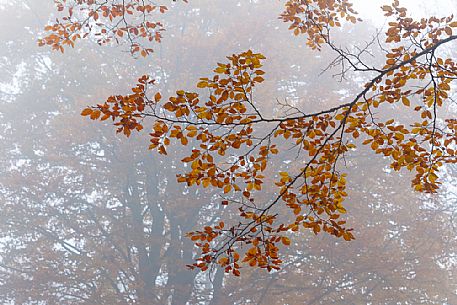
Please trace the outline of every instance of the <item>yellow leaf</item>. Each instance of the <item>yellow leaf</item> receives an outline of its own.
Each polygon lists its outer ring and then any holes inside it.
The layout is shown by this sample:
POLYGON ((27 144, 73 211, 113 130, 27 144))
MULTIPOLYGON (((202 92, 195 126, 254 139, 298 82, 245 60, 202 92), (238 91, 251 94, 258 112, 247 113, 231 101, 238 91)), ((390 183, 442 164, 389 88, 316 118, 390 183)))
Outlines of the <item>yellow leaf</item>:
POLYGON ((91 114, 93 111, 93 110, 89 108, 85 108, 87 109, 84 109, 81 113, 82 116, 86 116, 91 114))
POLYGON ((161 94, 158 92, 157 92, 154 97, 156 103, 160 101, 161 97, 161 94))
POLYGON ((402 102, 404 105, 409 107, 410 105, 410 101, 407 97, 403 96, 402 98, 402 102))
POLYGON ((220 266, 225 266, 229 263, 229 259, 226 257, 221 257, 218 262, 218 264, 222 265, 220 266))
POLYGON ((281 237, 281 240, 283 244, 287 246, 290 245, 291 242, 289 238, 287 237, 281 237))
POLYGON ((224 188, 224 193, 226 193, 230 192, 231 188, 232 188, 231 185, 226 185, 224 188))
POLYGON ((208 86, 208 82, 206 81, 200 81, 197 85, 198 88, 204 88, 208 86))

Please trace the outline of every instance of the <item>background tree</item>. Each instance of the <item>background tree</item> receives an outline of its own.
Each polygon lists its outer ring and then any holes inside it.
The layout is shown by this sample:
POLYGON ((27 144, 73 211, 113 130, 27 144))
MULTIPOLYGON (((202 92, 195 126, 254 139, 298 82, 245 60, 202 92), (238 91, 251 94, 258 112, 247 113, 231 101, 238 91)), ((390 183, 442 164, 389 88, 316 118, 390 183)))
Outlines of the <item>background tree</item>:
MULTIPOLYGON (((12 87, 17 76, 19 91, 3 109, 4 115, 9 118, 4 132, 3 165, 6 173, 2 179, 3 199, 2 246, 2 300, 13 300, 17 303, 44 301, 48 303, 76 303, 125 304, 154 293, 153 303, 163 303, 162 299, 172 298, 174 303, 181 304, 190 296, 195 274, 187 272, 178 261, 191 259, 191 248, 180 232, 189 230, 199 217, 198 209, 188 204, 189 209, 197 212, 193 221, 187 223, 172 205, 161 208, 173 193, 173 180, 167 174, 174 176, 168 168, 161 173, 155 169, 169 166, 146 157, 144 151, 136 149, 135 141, 123 144, 107 130, 95 129, 77 119, 79 110, 88 99, 106 95, 110 83, 111 91, 123 81, 110 78, 112 73, 125 78, 137 73, 141 63, 130 62, 116 63, 117 57, 101 52, 78 52, 69 60, 33 49, 35 34, 29 33, 15 39, 8 56, 18 60, 25 69, 19 73, 11 73, 12 87), (27 117, 17 119, 18 107, 28 108, 27 117), (24 54, 15 53, 15 48, 22 43, 24 54), (20 57, 31 49, 37 52, 28 57, 20 57), (141 228, 147 229, 145 237, 139 240, 141 228), (74 77, 77 72, 87 76, 80 79, 74 77), (121 283, 130 289, 118 288, 121 283), (166 276, 168 281, 156 280, 166 276), (140 167, 149 171, 138 171, 140 167), (65 89, 65 96, 59 93, 65 89)), ((31 10, 21 11, 22 18, 30 18, 31 10)), ((12 63, 7 63, 12 71, 17 67, 12 63)), ((10 11, 4 11, 6 21, 10 15, 10 11)), ((186 205, 185 197, 181 196, 181 204, 186 205)), ((185 219, 191 219, 190 212, 185 219)))

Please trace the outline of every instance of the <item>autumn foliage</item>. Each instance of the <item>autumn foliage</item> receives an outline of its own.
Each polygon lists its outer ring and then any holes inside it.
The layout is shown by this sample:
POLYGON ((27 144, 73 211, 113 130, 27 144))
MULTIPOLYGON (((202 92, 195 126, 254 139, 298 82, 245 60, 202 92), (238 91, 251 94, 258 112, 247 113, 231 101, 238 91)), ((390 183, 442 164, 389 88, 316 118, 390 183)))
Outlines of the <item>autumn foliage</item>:
POLYGON ((167 12, 167 7, 163 5, 158 5, 153 1, 147 0, 109 1, 101 2, 93 0, 55 0, 58 11, 66 14, 61 18, 56 20, 54 24, 46 26, 45 30, 50 33, 38 41, 39 45, 50 45, 53 49, 64 52, 64 46, 69 46, 73 47, 76 41, 83 38, 93 38, 98 44, 103 45, 114 42, 118 44, 127 43, 131 54, 134 55, 140 54, 144 57, 153 51, 153 49, 144 45, 144 41, 155 42, 160 42, 162 38, 162 34, 164 27, 160 21, 156 21, 156 16, 167 12))
MULTIPOLYGON (((256 100, 255 92, 267 76, 262 69, 265 56, 250 50, 229 56, 224 63, 218 63, 212 74, 199 80, 194 91, 179 89, 174 96, 166 98, 154 90, 154 76, 141 76, 131 94, 111 96, 103 103, 83 110, 81 114, 95 120, 112 120, 118 131, 129 137, 132 132, 139 132, 151 125, 149 149, 166 156, 169 145, 181 145, 188 153, 182 160, 188 171, 177 175, 178 181, 190 187, 195 185, 220 189, 221 196, 220 205, 235 206, 239 213, 236 221, 221 220, 218 224, 190 232, 188 236, 200 250, 200 255, 190 267, 205 270, 217 264, 237 276, 243 264, 268 270, 279 269, 282 263, 280 248, 290 246, 290 235, 300 230, 310 230, 316 234, 324 232, 349 241, 355 237, 341 215, 346 213, 344 202, 347 196, 344 158, 365 144, 374 154, 383 155, 395 171, 406 169, 415 173, 411 186, 418 192, 435 193, 439 187, 439 170, 445 163, 457 163, 457 120, 439 111, 450 99, 452 84, 456 78, 457 68, 454 59, 443 56, 439 49, 457 38, 453 33, 457 27, 457 21, 450 17, 415 20, 407 16, 407 10, 396 1, 381 8, 389 21, 382 48, 385 52, 385 65, 376 67, 362 56, 363 52, 351 53, 332 42, 331 31, 345 22, 361 22, 349 1, 289 0, 279 18, 288 23, 295 36, 304 35, 311 49, 330 48, 337 57, 333 65, 341 67, 341 77, 350 71, 362 74, 369 79, 358 94, 334 107, 310 113, 295 109, 292 115, 267 116, 262 112, 261 101, 256 100), (280 160, 292 150, 302 162, 300 167, 277 171, 272 160, 280 160), (411 113, 411 120, 406 121, 392 112, 387 118, 381 113, 393 109, 411 113), (265 190, 275 189, 273 197, 265 201, 260 195, 265 190), (285 218, 283 206, 291 211, 285 218)), ((52 33, 39 42, 61 50, 64 44, 72 45, 75 40, 93 34, 97 42, 102 44, 125 37, 130 43, 132 53, 150 54, 151 50, 140 46, 138 38, 161 41, 162 24, 146 22, 154 11, 164 12, 166 8, 142 5, 143 1, 130 1, 122 6, 115 1, 99 7, 92 1, 77 1, 76 5, 59 1, 59 10, 68 7, 69 17, 47 28, 52 33), (74 21, 72 17, 76 8, 88 21, 74 21), (125 19, 128 13, 133 19, 125 19)))

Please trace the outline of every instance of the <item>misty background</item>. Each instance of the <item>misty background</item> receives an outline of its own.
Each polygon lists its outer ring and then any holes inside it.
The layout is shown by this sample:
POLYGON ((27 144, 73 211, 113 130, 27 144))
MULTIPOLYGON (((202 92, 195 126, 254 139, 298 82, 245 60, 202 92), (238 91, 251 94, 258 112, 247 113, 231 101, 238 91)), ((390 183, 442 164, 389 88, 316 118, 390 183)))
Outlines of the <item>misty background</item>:
MULTIPOLYGON (((457 167, 449 165, 443 169, 444 182, 439 194, 431 196, 412 192, 409 172, 392 172, 383 158, 360 148, 347 157, 349 197, 345 204, 349 226, 354 228, 356 240, 348 243, 330 236, 301 232, 292 237, 292 246, 281 250, 285 261, 282 270, 272 273, 244 268, 240 279, 216 270, 212 274, 186 270, 195 253, 192 243, 184 234, 203 224, 231 218, 231 212, 220 205, 218 192, 176 184, 176 174, 182 171, 182 152, 170 149, 168 158, 148 151, 148 133, 127 138, 116 134, 110 123, 93 122, 79 115, 85 106, 103 102, 110 95, 127 93, 141 75, 150 73, 157 81, 157 89, 165 96, 179 89, 193 89, 198 79, 210 75, 214 65, 228 55, 249 49, 265 54, 265 82, 255 90, 257 99, 265 111, 274 114, 281 111, 277 101, 287 101, 305 111, 324 108, 349 98, 363 86, 364 78, 352 74, 343 80, 331 76, 333 71, 320 72, 334 56, 326 50, 319 52, 308 50, 304 37, 294 37, 277 17, 282 10, 281 1, 192 0, 188 3, 167 3, 170 10, 162 16, 167 30, 162 43, 153 45, 155 52, 147 58, 131 58, 127 46, 101 46, 89 41, 82 41, 62 54, 37 46, 43 27, 56 17, 52 0, 0 0, 0 140, 0 304, 212 304, 457 304, 457 167)), ((384 1, 355 1, 362 18, 370 21, 361 25, 344 27, 334 34, 339 44, 352 47, 370 40, 385 21, 378 7, 384 1)), ((448 15, 457 8, 455 0, 441 1, 404 1, 405 6, 413 7, 414 16, 448 15)), ((297 161, 292 157, 277 166, 286 168, 297 161)), ((374 48, 372 62, 380 64, 383 60, 374 48)), ((455 113, 457 106, 451 103, 444 111, 455 113)), ((444 51, 456 56, 454 45, 444 51)), ((273 191, 266 189, 266 198, 273 191)))

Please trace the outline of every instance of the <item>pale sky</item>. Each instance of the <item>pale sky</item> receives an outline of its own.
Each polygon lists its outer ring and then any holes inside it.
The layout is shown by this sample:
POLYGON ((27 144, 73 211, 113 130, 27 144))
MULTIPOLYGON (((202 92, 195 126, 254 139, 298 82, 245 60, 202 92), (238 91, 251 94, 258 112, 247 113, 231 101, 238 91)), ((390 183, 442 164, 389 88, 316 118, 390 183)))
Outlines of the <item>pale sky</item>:
MULTIPOLYGON (((452 14, 457 17, 457 0, 431 0, 427 1, 421 0, 400 0, 400 5, 406 7, 412 16, 417 17, 428 17, 433 15, 438 16, 446 16, 452 14)), ((355 8, 363 19, 367 19, 367 16, 370 16, 376 26, 382 26, 385 20, 382 12, 380 6, 387 4, 391 4, 393 0, 353 0, 355 8)))

